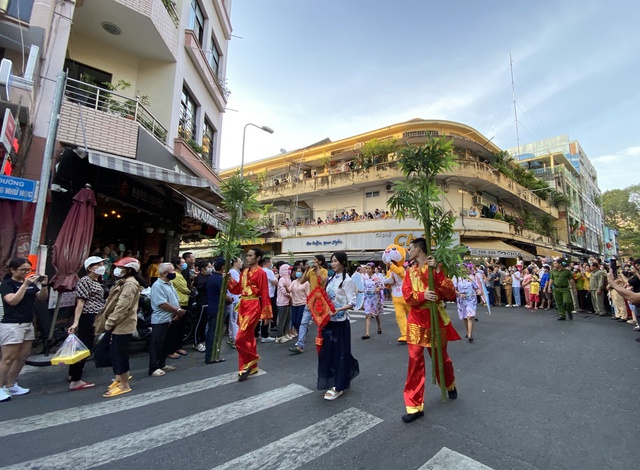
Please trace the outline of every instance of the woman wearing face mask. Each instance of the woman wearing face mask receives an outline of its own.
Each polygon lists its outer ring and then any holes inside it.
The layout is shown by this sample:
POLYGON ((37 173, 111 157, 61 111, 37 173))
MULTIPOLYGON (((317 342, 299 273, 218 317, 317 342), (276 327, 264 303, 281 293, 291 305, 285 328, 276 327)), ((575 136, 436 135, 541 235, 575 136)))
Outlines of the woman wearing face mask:
MULTIPOLYGON (((171 283, 177 292, 180 306, 186 312, 189 307, 189 300, 191 292, 184 277, 181 272, 188 267, 187 263, 180 257, 174 257, 171 261, 175 268, 175 277, 171 277, 171 283)), ((180 317, 179 319, 172 321, 169 331, 167 335, 168 347, 171 352, 167 357, 174 359, 178 359, 182 355, 187 355, 187 351, 182 348, 182 337, 184 330, 184 317, 180 317)))
POLYGON ((110 336, 102 340, 111 342, 110 350, 113 370, 115 378, 103 396, 109 398, 130 392, 129 379, 130 366, 129 361, 129 352, 132 336, 137 324, 137 311, 140 294, 142 288, 139 275, 140 263, 136 258, 127 257, 114 262, 113 274, 118 280, 109 293, 103 313, 96 318, 96 334, 106 333, 110 336))
POLYGON ((294 279, 291 284, 291 298, 292 302, 291 313, 291 319, 292 329, 291 333, 294 337, 298 335, 298 330, 299 330, 307 298, 310 293, 310 286, 308 281, 301 282, 304 267, 300 265, 295 269, 294 279))
MULTIPOLYGON (((85 260, 84 265, 87 275, 80 279, 76 287, 77 299, 73 323, 68 330, 68 334, 75 334, 89 350, 93 349, 95 336, 94 323, 96 316, 101 313, 105 305, 105 295, 103 287, 99 281, 104 276, 106 269, 104 263, 107 259, 93 256, 85 260)), ((69 390, 74 391, 93 388, 96 384, 83 381, 82 376, 86 359, 69 366, 69 390)))

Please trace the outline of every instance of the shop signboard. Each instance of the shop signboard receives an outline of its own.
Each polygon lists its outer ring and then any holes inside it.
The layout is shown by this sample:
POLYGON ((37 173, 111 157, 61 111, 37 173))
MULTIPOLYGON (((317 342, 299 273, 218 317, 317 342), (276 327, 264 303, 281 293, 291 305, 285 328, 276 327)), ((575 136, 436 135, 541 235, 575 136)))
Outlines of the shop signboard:
POLYGON ((36 198, 37 193, 36 189, 38 185, 36 181, 8 176, 0 175, 0 198, 26 202, 34 202, 36 198))
POLYGON ((8 155, 11 151, 11 150, 15 134, 16 126, 16 122, 11 111, 8 107, 5 112, 2 128, 0 136, 0 142, 6 150, 8 155))
MULTIPOLYGON (((282 238, 282 252, 285 253, 291 251, 295 253, 330 251, 352 251, 356 250, 373 251, 381 251, 391 244, 396 244, 403 247, 408 248, 413 239, 423 236, 423 231, 419 229, 368 232, 327 235, 316 235, 282 238)), ((452 239, 452 245, 460 244, 460 238, 456 231, 452 239)))

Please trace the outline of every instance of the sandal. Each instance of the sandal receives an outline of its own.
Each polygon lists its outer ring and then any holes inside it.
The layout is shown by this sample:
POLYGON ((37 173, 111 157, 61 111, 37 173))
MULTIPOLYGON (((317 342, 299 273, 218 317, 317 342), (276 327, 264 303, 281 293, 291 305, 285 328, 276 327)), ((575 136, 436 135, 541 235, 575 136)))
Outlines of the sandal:
POLYGON ((379 328, 378 327, 377 334, 382 334, 382 330, 383 329, 379 328))
POLYGON ((370 335, 364 335, 360 338, 363 340, 365 340, 370 339, 370 335))
POLYGON ((95 387, 95 384, 93 383, 85 382, 80 385, 78 385, 74 387, 69 388, 70 391, 77 391, 91 388, 95 387))
POLYGON ((181 355, 177 353, 175 353, 167 355, 167 358, 174 359, 178 359, 182 356, 181 355))
POLYGON ((304 353, 304 349, 303 349, 298 346, 294 346, 290 348, 289 347, 289 352, 293 353, 294 354, 300 354, 304 353))
POLYGON ((115 397, 126 393, 131 392, 131 388, 124 390, 118 387, 117 387, 110 390, 103 394, 103 397, 108 398, 115 397))
POLYGON ((151 374, 149 374, 153 377, 161 377, 167 374, 166 373, 166 372, 161 369, 157 369, 151 374))
POLYGON ((189 354, 188 353, 187 351, 183 349, 180 349, 175 352, 176 354, 177 352, 177 354, 185 356, 189 354))
POLYGON ((344 391, 336 391, 335 387, 330 389, 325 393, 324 398, 325 400, 332 401, 336 399, 342 395, 344 391))

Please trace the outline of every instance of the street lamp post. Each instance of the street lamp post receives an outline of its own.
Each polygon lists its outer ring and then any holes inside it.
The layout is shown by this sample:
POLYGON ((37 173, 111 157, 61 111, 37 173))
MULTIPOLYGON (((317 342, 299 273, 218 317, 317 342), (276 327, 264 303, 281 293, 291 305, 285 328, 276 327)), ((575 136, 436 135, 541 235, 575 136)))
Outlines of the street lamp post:
POLYGON ((255 124, 251 123, 247 123, 244 127, 243 131, 243 135, 242 152, 241 157, 240 176, 243 177, 244 163, 244 156, 245 144, 246 130, 248 126, 252 126, 262 130, 269 133, 269 134, 273 134, 274 130, 267 126, 259 126, 255 124))

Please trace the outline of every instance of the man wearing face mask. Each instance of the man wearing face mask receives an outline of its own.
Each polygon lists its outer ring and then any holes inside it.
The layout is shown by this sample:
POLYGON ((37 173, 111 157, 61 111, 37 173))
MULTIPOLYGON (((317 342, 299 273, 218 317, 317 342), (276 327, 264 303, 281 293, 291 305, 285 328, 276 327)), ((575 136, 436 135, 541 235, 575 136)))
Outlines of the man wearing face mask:
POLYGON ((152 314, 151 318, 152 330, 152 335, 150 347, 150 352, 149 375, 155 377, 160 377, 165 375, 166 371, 170 371, 175 370, 175 367, 166 365, 166 359, 170 345, 167 343, 167 334, 172 321, 177 320, 183 316, 186 312, 180 305, 176 291, 172 285, 171 281, 176 278, 175 267, 172 263, 161 263, 158 269, 158 280, 151 288, 151 298, 152 314))
MULTIPOLYGON (((96 316, 101 313, 105 305, 105 296, 103 286, 99 281, 104 276, 106 269, 104 263, 108 259, 92 256, 84 261, 84 266, 87 273, 78 283, 76 287, 76 305, 73 324, 68 329, 68 334, 75 334, 89 350, 93 349, 95 336, 94 323, 96 316)), ((82 375, 86 359, 69 366, 69 390, 74 391, 93 388, 95 384, 82 381, 82 375)))
POLYGON ((193 287, 193 281, 196 275, 195 268, 195 256, 190 252, 185 252, 182 256, 183 261, 181 267, 181 273, 185 280, 186 280, 187 284, 190 289, 193 287))

